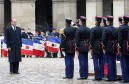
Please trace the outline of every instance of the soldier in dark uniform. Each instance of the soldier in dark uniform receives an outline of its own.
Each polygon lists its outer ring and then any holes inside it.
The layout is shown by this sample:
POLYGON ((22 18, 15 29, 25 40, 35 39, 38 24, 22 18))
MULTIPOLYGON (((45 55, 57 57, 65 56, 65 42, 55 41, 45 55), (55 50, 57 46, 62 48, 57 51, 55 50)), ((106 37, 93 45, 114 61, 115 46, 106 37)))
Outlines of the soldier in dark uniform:
POLYGON ((121 48, 121 55, 122 53, 121 59, 121 63, 122 73, 122 77, 123 81, 120 82, 129 82, 129 54, 128 45, 129 39, 128 41, 129 35, 129 28, 128 24, 129 20, 129 16, 123 16, 123 20, 122 21, 123 25, 120 26, 118 30, 118 41, 121 48))
POLYGON ((113 26, 113 16, 107 16, 107 26, 104 30, 102 38, 103 44, 105 48, 106 58, 107 56, 108 70, 108 80, 106 81, 115 81, 116 79, 116 59, 117 47, 117 43, 118 33, 116 28, 114 27, 113 26))
POLYGON ((12 19, 11 23, 11 27, 10 25, 6 30, 6 34, 5 32, 6 41, 8 50, 8 56, 10 64, 10 74, 20 74, 19 71, 19 62, 21 62, 21 49, 22 45, 21 32, 21 28, 17 27, 16 24, 16 19, 12 19))
POLYGON ((76 29, 73 27, 71 27, 71 21, 73 20, 69 19, 66 19, 66 28, 64 30, 65 41, 64 39, 62 39, 63 43, 62 41, 63 45, 62 43, 62 49, 64 49, 66 55, 65 56, 65 64, 66 68, 65 69, 65 75, 67 76, 62 79, 72 79, 74 75, 74 63, 75 49, 75 37, 76 29))
POLYGON ((78 80, 87 79, 88 77, 88 58, 89 44, 90 33, 90 29, 87 27, 86 26, 86 17, 82 16, 80 16, 80 23, 79 21, 80 26, 76 31, 76 46, 79 53, 79 57, 78 55, 80 70, 79 68, 80 78, 78 78, 78 80))
POLYGON ((97 25, 93 28, 92 29, 91 31, 90 42, 93 49, 93 61, 94 65, 95 79, 93 80, 102 80, 104 71, 103 56, 102 43, 101 44, 102 40, 101 42, 102 37, 103 29, 100 25, 102 18, 101 16, 96 16, 95 19, 95 25, 97 25))

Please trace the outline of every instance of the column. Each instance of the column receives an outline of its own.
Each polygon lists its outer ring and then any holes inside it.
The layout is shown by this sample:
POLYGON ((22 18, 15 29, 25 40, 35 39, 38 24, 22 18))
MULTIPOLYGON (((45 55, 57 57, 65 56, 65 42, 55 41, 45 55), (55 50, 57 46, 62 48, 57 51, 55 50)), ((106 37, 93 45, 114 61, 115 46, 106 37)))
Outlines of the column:
POLYGON ((76 0, 53 0, 53 27, 57 28, 57 30, 61 29, 61 28, 65 27, 65 18, 73 18, 71 19, 75 22, 77 18, 77 11, 76 13, 77 9, 76 4, 76 0))
POLYGON ((113 10, 114 22, 114 26, 117 27, 119 26, 118 19, 119 16, 128 15, 129 15, 129 0, 114 0, 113 3, 113 10))
POLYGON ((4 26, 4 0, 0 0, 0 33, 2 33, 4 29, 3 30, 4 26))
POLYGON ((95 16, 97 15, 102 16, 103 14, 103 0, 87 0, 86 3, 86 12, 87 22, 87 26, 91 28, 95 26, 95 16))
POLYGON ((11 4, 12 10, 11 8, 12 12, 12 18, 18 19, 17 20, 17 25, 23 28, 25 28, 26 31, 29 27, 34 34, 35 32, 35 1, 37 0, 11 0, 11 4))

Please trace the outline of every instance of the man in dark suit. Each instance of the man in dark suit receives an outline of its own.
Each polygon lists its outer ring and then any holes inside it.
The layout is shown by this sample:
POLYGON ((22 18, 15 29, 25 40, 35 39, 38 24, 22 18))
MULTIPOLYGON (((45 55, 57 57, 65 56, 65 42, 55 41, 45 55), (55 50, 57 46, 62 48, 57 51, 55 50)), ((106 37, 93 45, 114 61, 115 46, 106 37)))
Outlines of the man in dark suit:
POLYGON ((93 28, 92 29, 91 31, 90 42, 93 49, 93 61, 94 65, 95 79, 93 80, 102 80, 104 72, 103 56, 102 43, 101 44, 102 40, 101 42, 102 37, 103 29, 100 25, 102 18, 101 16, 96 16, 95 19, 95 25, 97 25, 93 28))
POLYGON ((8 51, 8 56, 10 64, 10 74, 21 74, 18 72, 19 68, 19 62, 21 62, 21 50, 22 44, 21 33, 21 29, 20 28, 16 26, 16 19, 12 19, 11 22, 11 26, 9 26, 6 30, 6 35, 5 33, 6 40, 8 51))
POLYGON ((80 26, 76 31, 76 46, 79 53, 79 57, 78 55, 80 70, 79 68, 80 78, 77 79, 80 80, 81 80, 89 78, 88 77, 88 58, 89 44, 90 33, 90 29, 87 27, 86 26, 86 17, 82 16, 80 16, 80 23, 79 21, 80 26))
POLYGON ((65 52, 66 56, 65 54, 65 64, 66 68, 65 69, 65 75, 67 76, 62 79, 72 79, 74 75, 74 63, 75 49, 75 37, 76 29, 73 27, 71 27, 71 21, 73 20, 69 19, 66 19, 66 26, 64 30, 64 33, 65 39, 62 39, 63 43, 62 41, 63 45, 62 43, 62 48, 65 52))
POLYGON ((118 33, 116 28, 114 27, 113 26, 113 16, 107 16, 107 20, 106 24, 107 22, 107 27, 104 29, 102 39, 103 44, 105 48, 106 58, 107 56, 108 70, 108 80, 106 81, 115 81, 116 79, 116 60, 117 46, 118 42, 117 44, 118 33))
POLYGON ((118 39, 119 45, 121 49, 120 48, 121 52, 120 50, 121 54, 121 59, 120 57, 121 61, 122 75, 122 80, 124 80, 120 82, 124 83, 129 82, 129 47, 128 49, 129 45, 128 42, 129 44, 129 28, 128 24, 129 20, 129 16, 123 16, 123 20, 122 21, 123 25, 120 26, 118 30, 118 39))

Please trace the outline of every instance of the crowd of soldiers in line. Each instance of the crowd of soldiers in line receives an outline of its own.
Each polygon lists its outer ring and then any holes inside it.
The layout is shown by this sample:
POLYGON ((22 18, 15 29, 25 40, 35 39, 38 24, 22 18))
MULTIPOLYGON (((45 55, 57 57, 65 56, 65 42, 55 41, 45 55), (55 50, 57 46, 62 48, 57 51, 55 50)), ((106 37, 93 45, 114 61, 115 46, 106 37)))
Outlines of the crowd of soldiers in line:
POLYGON ((80 78, 79 76, 78 80, 83 80, 88 78, 88 53, 91 48, 93 51, 93 60, 95 77, 94 80, 99 81, 103 79, 104 77, 104 64, 107 63, 108 65, 108 74, 106 82, 107 81, 116 81, 117 76, 116 63, 116 57, 119 56, 120 58, 122 73, 122 81, 119 81, 123 83, 129 82, 129 28, 128 24, 129 20, 129 16, 127 16, 119 17, 118 20, 120 24, 118 28, 115 28, 113 25, 113 16, 108 16, 104 18, 100 16, 96 16, 95 19, 95 27, 91 28, 91 29, 86 26, 86 22, 87 18, 81 15, 78 23, 76 26, 78 26, 78 28, 75 28, 75 25, 73 26, 71 26, 72 19, 68 18, 66 20, 66 26, 65 28, 60 30, 61 32, 61 47, 62 51, 64 51, 66 55, 65 56, 65 77, 62 78, 65 79, 73 79, 74 75, 74 62, 75 50, 77 50, 79 54, 78 56, 80 69, 79 68, 80 78), (101 22, 103 22, 103 26, 102 27, 101 22))

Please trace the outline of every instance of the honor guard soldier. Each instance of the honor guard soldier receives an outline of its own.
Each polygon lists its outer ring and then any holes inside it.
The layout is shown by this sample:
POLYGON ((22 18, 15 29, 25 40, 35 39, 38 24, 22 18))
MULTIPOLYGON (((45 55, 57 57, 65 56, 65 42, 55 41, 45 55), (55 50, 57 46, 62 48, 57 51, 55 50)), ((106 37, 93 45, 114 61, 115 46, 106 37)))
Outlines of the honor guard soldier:
POLYGON ((107 23, 106 21, 107 25, 107 26, 104 30, 102 38, 103 44, 105 49, 105 53, 107 58, 108 68, 108 80, 106 81, 115 81, 116 79, 116 59, 117 47, 117 43, 118 33, 116 28, 114 27, 113 26, 113 16, 107 16, 107 23))
POLYGON ((89 44, 90 33, 90 29, 87 27, 86 26, 86 17, 82 16, 80 16, 80 21, 79 22, 80 26, 76 31, 76 46, 79 53, 79 57, 78 55, 80 70, 79 68, 80 78, 77 79, 80 80, 81 80, 89 78, 88 77, 88 58, 89 44))
POLYGON ((120 82, 129 82, 129 55, 128 44, 129 40, 128 42, 129 38, 128 40, 129 36, 129 28, 128 24, 129 20, 129 16, 123 16, 123 20, 122 21, 123 25, 120 26, 118 30, 118 40, 121 50, 120 48, 122 56, 121 57, 121 61, 122 73, 122 77, 123 81, 120 82))
POLYGON ((101 42, 102 37, 103 29, 100 25, 102 18, 101 16, 96 16, 95 19, 95 25, 97 25, 93 28, 92 29, 91 31, 90 42, 93 49, 93 61, 94 65, 95 79, 93 80, 102 80, 104 72, 103 56, 102 43, 101 44, 102 40, 101 42))
POLYGON ((64 30, 64 33, 65 39, 62 39, 63 43, 62 41, 63 44, 60 45, 63 45, 62 48, 65 52, 65 66, 66 66, 65 70, 65 74, 66 76, 62 78, 65 79, 72 79, 74 75, 73 76, 74 72, 74 63, 75 49, 75 37, 76 29, 73 27, 71 27, 71 22, 72 20, 68 18, 66 20, 66 26, 64 30))

